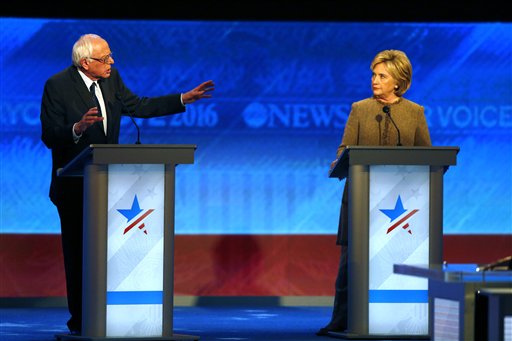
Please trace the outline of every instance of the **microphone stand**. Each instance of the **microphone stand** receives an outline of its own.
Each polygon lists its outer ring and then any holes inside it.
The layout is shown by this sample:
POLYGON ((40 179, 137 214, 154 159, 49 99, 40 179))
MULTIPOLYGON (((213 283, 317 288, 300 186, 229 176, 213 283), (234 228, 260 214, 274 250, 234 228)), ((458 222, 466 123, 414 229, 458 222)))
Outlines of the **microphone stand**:
POLYGON ((127 108, 119 93, 116 93, 116 96, 115 96, 120 102, 122 106, 124 111, 127 112, 132 122, 136 128, 137 132, 137 139, 135 143, 136 144, 141 144, 140 137, 140 129, 133 116, 131 112, 127 108))
POLYGON ((390 107, 386 105, 386 106, 383 107, 383 112, 388 116, 395 128, 397 132, 398 140, 397 146, 402 146, 401 141, 400 135, 400 131, 396 124, 392 118, 390 112, 390 107))

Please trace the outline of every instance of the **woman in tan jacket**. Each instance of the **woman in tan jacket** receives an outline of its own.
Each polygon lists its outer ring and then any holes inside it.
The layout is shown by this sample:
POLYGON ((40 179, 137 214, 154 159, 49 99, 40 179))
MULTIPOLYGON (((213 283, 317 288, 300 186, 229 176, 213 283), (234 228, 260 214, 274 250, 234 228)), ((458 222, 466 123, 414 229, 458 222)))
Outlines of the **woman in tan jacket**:
MULTIPOLYGON (((412 77, 412 65, 404 52, 397 50, 385 50, 378 53, 371 63, 372 76, 371 81, 373 96, 369 98, 353 103, 350 113, 345 126, 341 143, 337 150, 337 159, 331 163, 331 169, 335 164, 346 146, 356 145, 375 146, 432 146, 423 106, 403 98, 403 94, 410 88, 412 77)), ((341 254, 338 273, 335 285, 335 298, 331 321, 315 334, 321 336, 328 335, 329 332, 344 332, 347 327, 347 281, 348 215, 347 205, 348 201, 348 187, 345 183, 340 214, 340 219, 337 240, 337 245, 341 245, 341 254)))

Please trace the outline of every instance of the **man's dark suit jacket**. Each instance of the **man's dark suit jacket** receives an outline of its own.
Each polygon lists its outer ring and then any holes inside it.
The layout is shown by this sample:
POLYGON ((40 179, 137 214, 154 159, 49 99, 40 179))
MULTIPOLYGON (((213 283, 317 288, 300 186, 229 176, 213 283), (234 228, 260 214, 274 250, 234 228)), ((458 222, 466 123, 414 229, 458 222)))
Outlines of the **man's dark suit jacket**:
POLYGON ((135 117, 145 118, 161 116, 177 113, 184 112, 185 108, 181 102, 180 94, 175 94, 158 97, 139 97, 131 92, 124 84, 116 68, 112 67, 111 76, 98 82, 102 92, 107 112, 107 136, 105 136, 101 125, 96 123, 85 131, 76 144, 73 139, 72 128, 90 108, 96 106, 89 91, 75 66, 71 66, 47 80, 44 89, 41 108, 42 140, 46 146, 52 150, 52 176, 50 190, 50 197, 54 203, 66 199, 65 192, 75 191, 74 196, 78 195, 82 192, 76 193, 77 186, 81 186, 76 179, 55 176, 57 169, 61 168, 91 144, 118 143, 119 139, 121 116, 131 114, 135 117))

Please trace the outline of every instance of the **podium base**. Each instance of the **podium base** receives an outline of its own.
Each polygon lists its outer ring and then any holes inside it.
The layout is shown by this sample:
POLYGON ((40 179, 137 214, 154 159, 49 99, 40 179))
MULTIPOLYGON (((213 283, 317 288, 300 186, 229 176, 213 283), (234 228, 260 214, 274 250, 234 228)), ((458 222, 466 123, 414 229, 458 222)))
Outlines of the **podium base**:
POLYGON ((91 337, 75 335, 63 334, 56 334, 55 337, 57 341, 75 341, 73 340, 82 341, 111 341, 115 340, 132 341, 180 341, 191 340, 195 341, 200 340, 199 336, 186 335, 180 334, 174 334, 173 336, 151 337, 136 337, 132 338, 120 337, 91 337))
POLYGON ((430 340, 430 335, 407 335, 385 334, 366 334, 366 335, 347 332, 328 332, 329 337, 342 339, 349 340, 405 340, 430 340))

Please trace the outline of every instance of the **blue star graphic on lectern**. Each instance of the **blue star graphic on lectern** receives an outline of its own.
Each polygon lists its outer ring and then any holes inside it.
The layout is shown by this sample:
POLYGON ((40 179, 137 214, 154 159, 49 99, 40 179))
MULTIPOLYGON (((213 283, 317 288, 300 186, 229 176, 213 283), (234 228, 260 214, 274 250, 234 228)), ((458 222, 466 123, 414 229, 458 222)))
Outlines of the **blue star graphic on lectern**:
POLYGON ((393 209, 380 209, 380 211, 389 217, 391 222, 397 218, 407 211, 407 210, 404 209, 400 196, 399 195, 395 204, 395 208, 393 209))
POLYGON ((127 221, 129 221, 135 217, 141 212, 143 211, 140 207, 138 202, 137 195, 135 195, 132 205, 131 209, 118 209, 119 214, 120 213, 127 218, 127 221))

